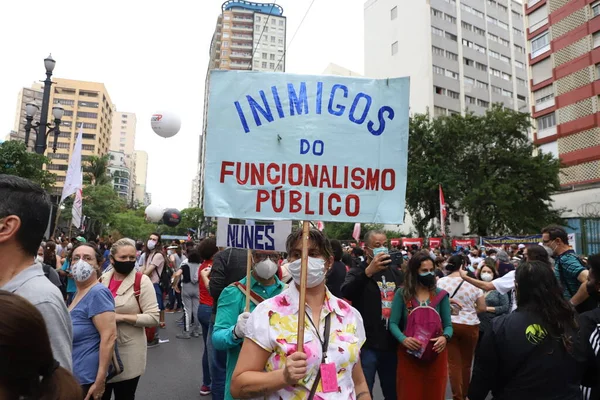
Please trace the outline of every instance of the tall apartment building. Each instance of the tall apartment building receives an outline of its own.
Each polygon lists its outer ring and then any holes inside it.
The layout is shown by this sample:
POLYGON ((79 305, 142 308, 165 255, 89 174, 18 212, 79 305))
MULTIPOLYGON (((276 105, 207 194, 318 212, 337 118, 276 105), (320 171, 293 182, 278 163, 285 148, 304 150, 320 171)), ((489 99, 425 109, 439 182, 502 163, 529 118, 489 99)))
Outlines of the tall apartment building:
POLYGON ((134 198, 134 186, 135 181, 129 165, 129 161, 125 153, 121 151, 117 151, 109 150, 109 156, 108 173, 110 174, 113 187, 116 193, 129 204, 134 198))
POLYGON ((111 134, 110 150, 122 152, 126 155, 126 161, 129 168, 134 171, 136 127, 137 121, 135 113, 115 111, 113 115, 111 134))
MULTIPOLYGON (((6 140, 16 140, 25 141, 25 136, 26 114, 25 108, 26 104, 31 102, 37 104, 41 107, 43 96, 43 91, 38 88, 22 88, 19 92, 17 101, 17 105, 15 117, 14 129, 10 133, 6 140)), ((35 144, 35 133, 31 132, 29 140, 28 147, 33 148, 35 144)), ((41 113, 37 113, 34 117, 32 123, 34 124, 39 123, 41 113)))
POLYGON ((422 0, 407 1, 390 0, 368 0, 365 4, 364 16, 365 24, 365 76, 379 78, 411 76, 410 102, 411 112, 422 113, 428 111, 436 116, 471 111, 481 115, 494 103, 502 103, 507 107, 523 111, 527 110, 528 92, 525 42, 521 2, 506 0, 422 0))
POLYGON ((148 153, 144 151, 136 150, 134 151, 135 158, 135 182, 134 201, 138 203, 146 206, 150 204, 150 195, 147 191, 147 181, 148 159, 148 153))
POLYGON ((286 34, 287 23, 282 7, 274 3, 258 3, 242 0, 230 0, 223 3, 221 13, 218 17, 210 48, 210 56, 205 86, 204 109, 204 122, 203 133, 200 139, 198 178, 197 191, 192 193, 192 203, 197 201, 197 206, 201 207, 203 203, 203 188, 204 161, 208 104, 209 72, 213 69, 267 71, 285 72, 286 34))
POLYGON ((560 158, 564 166, 560 175, 561 192, 553 196, 555 208, 565 208, 564 217, 600 216, 600 103, 600 1, 586 0, 530 0, 525 5, 530 73, 531 111, 535 122, 534 141, 541 151, 551 153, 560 158))
MULTIPOLYGON (((110 143, 112 116, 113 112, 110 97, 103 83, 91 82, 54 78, 50 98, 50 105, 61 103, 65 110, 60 129, 56 153, 53 152, 54 134, 48 136, 46 154, 50 159, 47 169, 56 174, 56 183, 51 194, 56 195, 61 194, 65 179, 69 161, 79 127, 83 126, 83 135, 82 156, 84 160, 92 155, 101 156, 108 152, 110 143)), ((38 94, 43 92, 43 85, 34 84, 32 89, 24 88, 19 95, 15 125, 17 135, 11 135, 11 139, 24 140, 25 113, 23 103, 32 100, 42 102, 38 94)), ((30 134, 30 147, 35 143, 36 133, 32 130, 30 134)), ((50 106, 48 122, 52 122, 50 106)))

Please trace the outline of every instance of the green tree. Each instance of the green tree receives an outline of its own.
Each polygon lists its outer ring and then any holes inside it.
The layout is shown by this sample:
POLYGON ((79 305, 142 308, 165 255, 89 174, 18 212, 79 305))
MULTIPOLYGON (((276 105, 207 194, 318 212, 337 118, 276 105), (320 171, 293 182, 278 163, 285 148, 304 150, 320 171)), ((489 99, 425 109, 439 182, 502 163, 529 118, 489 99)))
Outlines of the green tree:
POLYGON ((46 170, 42 168, 44 164, 49 164, 50 160, 46 157, 33 152, 28 152, 24 143, 17 141, 6 141, 0 144, 0 174, 14 175, 28 179, 38 184, 47 190, 51 188, 55 182, 55 175, 46 170))
POLYGON ((483 236, 501 234, 524 234, 538 232, 543 225, 558 220, 561 211, 551 209, 550 196, 560 188, 558 177, 560 165, 558 160, 549 154, 535 153, 535 147, 528 139, 527 130, 530 126, 530 115, 494 105, 484 116, 478 116, 468 112, 465 116, 456 115, 432 119, 427 115, 416 115, 411 118, 406 202, 408 211, 414 219, 418 236, 439 235, 439 185, 442 185, 449 214, 460 211, 469 215, 470 233, 483 236))
POLYGON ((84 183, 93 185, 98 186, 106 185, 111 183, 111 177, 108 172, 109 159, 109 155, 105 155, 101 156, 90 156, 84 164, 83 166, 84 176, 84 183))
POLYGON ((83 215, 90 218, 89 231, 94 235, 101 235, 106 228, 114 223, 116 215, 125 210, 126 205, 124 200, 120 198, 111 185, 89 185, 83 188, 83 215))
POLYGON ((352 236, 353 230, 355 223, 337 222, 324 222, 325 226, 323 231, 326 236, 330 239, 345 240, 353 240, 352 236))
POLYGON ((115 214, 110 227, 113 238, 120 237, 127 237, 135 240, 138 239, 146 239, 150 234, 156 230, 156 225, 148 222, 145 219, 143 209, 133 210, 129 209, 115 214))

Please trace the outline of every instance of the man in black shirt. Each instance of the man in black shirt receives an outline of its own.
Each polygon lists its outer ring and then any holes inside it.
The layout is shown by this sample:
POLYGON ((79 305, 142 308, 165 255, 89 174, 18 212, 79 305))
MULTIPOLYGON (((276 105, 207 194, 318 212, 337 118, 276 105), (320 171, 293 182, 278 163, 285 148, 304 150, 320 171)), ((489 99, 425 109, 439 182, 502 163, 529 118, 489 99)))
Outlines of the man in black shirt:
POLYGON ((343 297, 351 301, 353 306, 362 314, 366 335, 366 341, 361 351, 361 363, 371 394, 373 390, 376 372, 379 376, 382 392, 386 400, 396 398, 396 369, 397 359, 396 352, 398 344, 389 331, 388 326, 392 303, 396 289, 402 284, 400 275, 395 268, 390 267, 391 260, 386 245, 388 240, 384 231, 368 231, 365 236, 365 248, 366 261, 350 269, 341 290, 343 297))
POLYGON ((331 240, 330 242, 333 250, 334 258, 334 262, 330 269, 328 270, 326 279, 326 283, 327 287, 331 293, 335 296, 339 298, 343 298, 341 291, 341 287, 344 282, 346 275, 346 266, 341 260, 343 255, 343 251, 341 243, 337 240, 331 240))

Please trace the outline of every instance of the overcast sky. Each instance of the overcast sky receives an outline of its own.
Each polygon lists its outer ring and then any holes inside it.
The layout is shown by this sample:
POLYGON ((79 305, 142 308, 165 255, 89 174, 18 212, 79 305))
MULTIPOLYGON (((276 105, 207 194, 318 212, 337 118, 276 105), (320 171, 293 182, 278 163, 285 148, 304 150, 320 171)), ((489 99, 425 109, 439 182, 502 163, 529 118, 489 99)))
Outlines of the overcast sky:
MULTIPOLYGON (((50 52, 56 61, 55 76, 70 79, 103 82, 118 110, 137 113, 136 149, 149 152, 148 190, 152 195, 153 203, 179 208, 187 208, 191 195, 191 182, 197 170, 199 137, 202 127, 204 85, 210 41, 223 0, 119 1, 30 0, 7 2, 0 13, 0 36, 2 40, 0 76, 0 138, 4 138, 13 127, 18 93, 21 88, 46 77, 43 60, 50 52), (170 110, 180 114, 183 126, 176 137, 163 139, 154 134, 150 126, 150 116, 156 110, 170 110)), ((363 73, 363 0, 316 0, 287 53, 287 73, 320 74, 331 61, 357 72, 363 73)), ((288 46, 311 0, 279 0, 287 20, 287 36, 288 46)))

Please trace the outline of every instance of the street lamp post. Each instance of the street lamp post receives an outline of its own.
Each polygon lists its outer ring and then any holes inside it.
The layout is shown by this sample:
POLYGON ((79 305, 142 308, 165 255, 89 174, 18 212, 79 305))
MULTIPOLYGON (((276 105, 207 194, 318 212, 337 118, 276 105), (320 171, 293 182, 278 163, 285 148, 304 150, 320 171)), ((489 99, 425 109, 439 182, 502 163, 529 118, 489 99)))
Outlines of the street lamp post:
POLYGON ((53 151, 56 152, 61 120, 64 115, 64 108, 59 104, 52 107, 52 115, 54 119, 54 128, 47 121, 52 82, 51 80, 52 72, 55 66, 55 62, 50 55, 44 61, 46 72, 46 79, 44 82, 44 89, 41 109, 40 122, 33 124, 32 122, 35 115, 40 109, 35 103, 27 103, 26 108, 25 142, 28 147, 31 128, 36 132, 35 151, 39 154, 44 154, 47 147, 47 139, 50 133, 54 133, 53 151))

